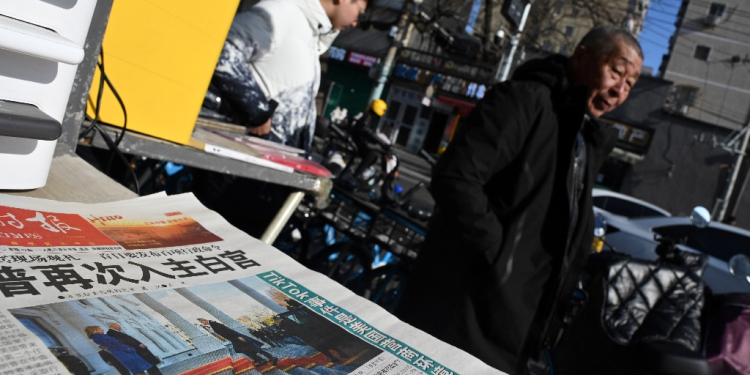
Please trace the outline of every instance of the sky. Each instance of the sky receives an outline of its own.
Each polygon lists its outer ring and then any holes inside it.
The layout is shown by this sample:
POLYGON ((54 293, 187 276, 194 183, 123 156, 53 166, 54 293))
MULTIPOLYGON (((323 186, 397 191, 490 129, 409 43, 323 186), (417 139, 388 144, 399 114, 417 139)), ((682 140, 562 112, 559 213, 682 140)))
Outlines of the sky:
POLYGON ((658 75, 658 70, 662 60, 662 56, 668 52, 668 48, 669 38, 674 34, 675 30, 674 22, 682 0, 652 0, 650 4, 644 24, 644 28, 638 38, 644 51, 644 67, 649 67, 653 68, 653 73, 658 75))

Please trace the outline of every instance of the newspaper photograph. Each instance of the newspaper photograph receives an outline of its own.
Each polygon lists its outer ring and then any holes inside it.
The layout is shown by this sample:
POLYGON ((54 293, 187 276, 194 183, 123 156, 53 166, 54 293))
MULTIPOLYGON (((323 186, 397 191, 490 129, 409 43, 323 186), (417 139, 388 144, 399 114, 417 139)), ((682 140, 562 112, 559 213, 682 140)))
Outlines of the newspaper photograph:
POLYGON ((203 207, 191 194, 166 197, 148 197, 114 203, 86 205, 0 195, 0 374, 76 374, 150 375, 279 374, 381 374, 501 374, 471 356, 399 321, 386 311, 318 273, 309 270, 276 249, 232 227, 217 214, 203 207))

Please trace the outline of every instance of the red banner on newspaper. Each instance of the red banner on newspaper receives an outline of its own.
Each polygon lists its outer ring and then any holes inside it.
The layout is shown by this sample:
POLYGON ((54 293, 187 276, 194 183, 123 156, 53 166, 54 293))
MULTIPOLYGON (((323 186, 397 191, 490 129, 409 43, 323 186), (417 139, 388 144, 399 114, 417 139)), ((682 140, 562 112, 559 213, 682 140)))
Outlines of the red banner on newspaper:
POLYGON ((82 217, 75 214, 52 213, 48 212, 0 206, 0 246, 46 247, 55 246, 94 246, 119 245, 108 237, 82 217))

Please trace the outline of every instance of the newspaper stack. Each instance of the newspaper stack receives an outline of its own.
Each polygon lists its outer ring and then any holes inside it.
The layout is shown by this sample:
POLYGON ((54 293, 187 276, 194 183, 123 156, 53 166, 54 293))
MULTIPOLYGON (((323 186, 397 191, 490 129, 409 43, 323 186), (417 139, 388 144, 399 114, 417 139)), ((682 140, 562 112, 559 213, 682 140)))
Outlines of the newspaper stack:
POLYGON ((215 213, 203 207, 191 194, 172 196, 155 196, 104 204, 78 204, 0 195, 0 374, 111 374, 188 375, 241 374, 299 375, 382 374, 501 374, 473 357, 397 320, 378 306, 358 296, 320 274, 312 272, 274 248, 239 231, 215 213))

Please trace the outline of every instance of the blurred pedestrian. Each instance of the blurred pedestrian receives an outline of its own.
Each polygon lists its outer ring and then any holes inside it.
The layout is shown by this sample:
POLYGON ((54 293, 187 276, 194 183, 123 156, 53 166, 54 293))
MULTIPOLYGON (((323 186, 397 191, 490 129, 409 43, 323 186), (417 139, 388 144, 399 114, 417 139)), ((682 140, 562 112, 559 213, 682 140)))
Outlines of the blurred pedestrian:
MULTIPOLYGON (((260 136, 267 136, 269 140, 303 149, 310 154, 316 118, 316 99, 321 77, 319 58, 328 48, 340 30, 356 25, 358 17, 366 8, 368 0, 262 0, 248 11, 237 14, 231 26, 212 80, 212 86, 217 88, 221 96, 239 116, 249 133, 260 136)), ((232 224, 258 238, 288 195, 288 189, 221 173, 196 170, 192 191, 203 204, 219 213, 232 224)))
POLYGON ((224 99, 229 102, 233 110, 241 112, 250 133, 258 135, 270 134, 270 140, 301 148, 309 148, 314 130, 316 113, 315 99, 320 81, 320 71, 319 56, 328 49, 340 30, 355 26, 359 15, 363 13, 367 5, 367 0, 262 0, 248 11, 237 14, 231 26, 212 80, 224 99))
POLYGON ((198 318, 198 321, 202 324, 210 326, 215 333, 230 341, 235 352, 243 354, 252 359, 256 364, 256 366, 262 366, 271 361, 275 366, 278 360, 273 355, 262 349, 262 343, 247 335, 242 334, 232 329, 221 323, 203 318, 198 318), (262 354, 265 358, 261 357, 262 354))

